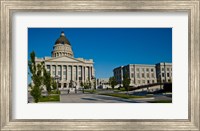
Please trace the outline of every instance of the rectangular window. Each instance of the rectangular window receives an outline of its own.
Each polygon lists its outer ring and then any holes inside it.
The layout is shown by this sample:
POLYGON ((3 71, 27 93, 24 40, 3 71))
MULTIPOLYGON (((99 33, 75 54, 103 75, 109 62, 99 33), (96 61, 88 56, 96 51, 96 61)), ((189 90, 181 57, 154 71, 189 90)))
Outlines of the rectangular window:
POLYGON ((164 71, 164 68, 162 68, 162 71, 164 71))
POLYGON ((152 67, 151 72, 154 72, 154 69, 152 67))
POLYGON ((149 78, 149 73, 147 73, 147 78, 149 78))
POLYGON ((142 74, 142 78, 146 77, 145 76, 143 72, 142 74))
POLYGON ((134 74, 132 73, 131 72, 131 77, 134 78, 134 74))
POLYGON ((163 78, 165 76, 163 72, 162 75, 163 78))
POLYGON ((58 71, 58 75, 61 75, 61 71, 58 71))
POLYGON ((134 72, 134 68, 131 68, 131 71, 134 72))
POLYGON ((149 69, 147 67, 146 71, 149 72, 149 69))
POLYGON ((169 77, 169 73, 167 73, 167 77, 169 77))
POLYGON ((146 69, 142 68, 142 72, 146 71, 144 70, 146 69))
POLYGON ((63 80, 66 80, 66 75, 64 75, 63 78, 63 80))
POLYGON ((169 68, 167 68, 167 71, 169 71, 169 68))
POLYGON ((143 80, 143 84, 145 84, 145 80, 143 80))
POLYGON ((67 74, 65 70, 63 73, 63 75, 66 75, 67 74))
POLYGON ((138 72, 137 74, 137 78, 140 78, 140 74, 138 72))
POLYGON ((151 76, 152 76, 153 79, 154 77, 154 73, 153 72, 151 76))
POLYGON ((138 67, 137 69, 138 73, 140 70, 138 67))
POLYGON ((50 65, 47 65, 47 69, 49 70, 50 69, 50 65))
POLYGON ((152 80, 152 83, 154 83, 154 80, 152 80))

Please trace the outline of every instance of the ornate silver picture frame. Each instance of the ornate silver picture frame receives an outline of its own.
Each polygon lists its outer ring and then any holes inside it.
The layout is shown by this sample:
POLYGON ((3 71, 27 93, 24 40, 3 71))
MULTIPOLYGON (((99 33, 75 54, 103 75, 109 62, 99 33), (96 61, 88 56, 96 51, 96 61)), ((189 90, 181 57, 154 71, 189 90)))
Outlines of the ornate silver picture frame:
POLYGON ((199 79, 200 74, 199 67, 199 19, 199 0, 188 0, 182 1, 170 0, 172 1, 164 0, 150 0, 140 1, 134 0, 130 1, 126 0, 102 1, 93 0, 95 1, 75 0, 53 1, 43 0, 39 1, 29 0, 1 0, 1 14, 0 19, 1 25, 0 50, 0 100, 1 104, 0 109, 0 129, 3 130, 200 130, 200 114, 199 116, 200 101, 199 92, 200 94, 199 84, 200 86, 199 79), (70 119, 66 120, 58 119, 55 120, 51 119, 13 119, 12 114, 12 92, 13 94, 12 85, 12 61, 13 63, 12 54, 13 47, 12 46, 12 21, 13 13, 18 12, 47 12, 52 12, 133 12, 137 11, 148 12, 186 12, 189 14, 188 37, 189 38, 188 45, 188 89, 188 104, 188 119, 180 119, 176 120, 162 119, 163 120, 155 119, 141 119, 137 120, 133 119, 121 119, 117 120, 111 119, 100 119, 102 120, 94 119, 70 119))

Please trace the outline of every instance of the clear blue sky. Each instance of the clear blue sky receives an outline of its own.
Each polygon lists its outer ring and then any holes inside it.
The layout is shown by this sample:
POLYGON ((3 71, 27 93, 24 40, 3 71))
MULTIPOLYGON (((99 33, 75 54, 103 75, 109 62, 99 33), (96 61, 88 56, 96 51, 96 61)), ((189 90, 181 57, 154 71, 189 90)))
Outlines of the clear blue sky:
POLYGON ((96 78, 106 78, 114 75, 113 74, 112 70, 117 67, 122 65, 133 64, 155 64, 161 62, 172 62, 172 28, 28 28, 28 54, 33 51, 35 51, 37 57, 51 56, 51 51, 53 50, 53 46, 57 38, 59 38, 61 31, 64 31, 66 36, 71 43, 75 58, 80 57, 87 59, 93 59, 95 63, 94 65, 96 72, 96 78))

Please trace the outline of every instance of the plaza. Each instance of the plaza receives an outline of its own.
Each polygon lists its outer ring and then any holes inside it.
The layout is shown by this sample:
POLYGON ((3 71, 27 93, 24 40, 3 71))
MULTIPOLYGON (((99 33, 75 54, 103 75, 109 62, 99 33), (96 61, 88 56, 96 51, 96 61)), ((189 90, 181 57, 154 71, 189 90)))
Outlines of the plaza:
MULTIPOLYGON (((101 95, 104 94, 109 93, 109 94, 114 92, 111 90, 99 90, 98 93, 83 93, 80 91, 76 93, 69 93, 65 90, 61 90, 61 92, 59 96, 60 97, 60 101, 54 102, 53 103, 153 103, 157 101, 166 101, 171 103, 172 99, 172 98, 171 94, 164 94, 166 95, 161 94, 157 94, 152 96, 146 97, 141 97, 128 99, 117 97, 105 95, 101 95)), ((33 99, 29 93, 28 98, 29 102, 32 103, 33 101, 33 99)), ((130 92, 130 96, 131 95, 133 92, 130 92)), ((52 103, 51 101, 49 102, 46 103, 52 103)), ((42 95, 46 95, 45 93, 42 95)))

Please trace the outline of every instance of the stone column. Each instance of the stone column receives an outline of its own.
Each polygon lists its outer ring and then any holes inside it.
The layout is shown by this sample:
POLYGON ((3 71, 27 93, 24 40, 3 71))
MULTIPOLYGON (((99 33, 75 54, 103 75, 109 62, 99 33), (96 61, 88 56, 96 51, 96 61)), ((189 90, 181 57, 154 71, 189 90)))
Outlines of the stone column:
POLYGON ((88 74, 89 80, 91 83, 91 73, 90 66, 88 66, 88 74))
POLYGON ((62 64, 60 69, 61 75, 61 79, 63 82, 63 66, 62 64))
POLYGON ((57 76, 57 69, 58 69, 56 64, 55 67, 55 76, 57 76))
POLYGON ((76 79, 78 83, 79 81, 79 67, 80 66, 76 65, 76 79))
POLYGON ((81 74, 82 82, 84 82, 84 77, 83 72, 84 74, 83 69, 83 64, 81 67, 81 74))
POLYGON ((91 79, 93 76, 93 67, 91 65, 91 79))
POLYGON ((79 67, 80 66, 76 65, 76 84, 77 88, 78 88, 80 84, 79 81, 79 67))
POLYGON ((52 73, 52 65, 50 65, 50 72, 51 78, 53 76, 52 73))
POLYGON ((70 77, 68 77, 68 75, 69 65, 65 65, 67 66, 66 72, 67 70, 67 80, 69 84, 69 82, 70 77))
POLYGON ((62 90, 64 86, 63 80, 64 82, 63 75, 63 65, 59 65, 61 66, 60 70, 61 74, 60 77, 61 75, 61 82, 62 80, 61 85, 62 90))
POLYGON ((73 81, 74 79, 73 76, 74 78, 73 73, 73 68, 74 66, 72 64, 71 73, 71 77, 73 81))
POLYGON ((85 74, 86 76, 85 71, 85 66, 83 67, 84 77, 84 81, 86 81, 86 77, 85 74))

